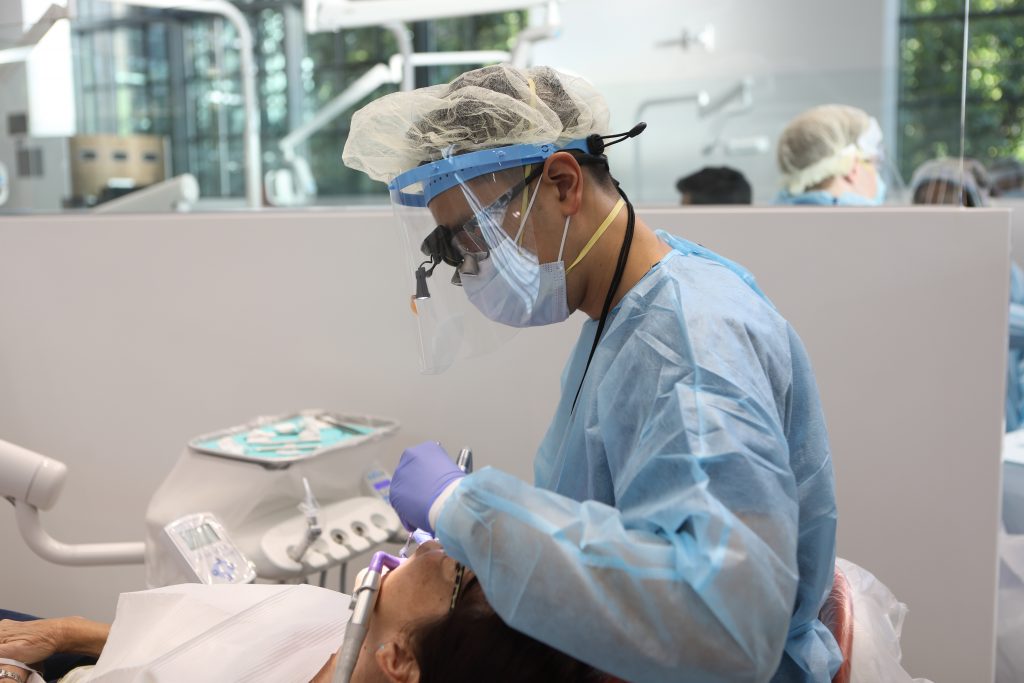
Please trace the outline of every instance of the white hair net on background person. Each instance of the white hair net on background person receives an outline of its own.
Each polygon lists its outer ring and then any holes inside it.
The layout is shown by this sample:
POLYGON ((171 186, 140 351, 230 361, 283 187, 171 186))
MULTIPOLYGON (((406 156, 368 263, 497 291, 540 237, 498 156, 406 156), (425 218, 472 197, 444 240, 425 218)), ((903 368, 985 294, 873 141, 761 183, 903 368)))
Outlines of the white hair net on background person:
POLYGON ((428 161, 464 152, 522 143, 562 143, 607 131, 609 112, 603 97, 584 79, 559 72, 549 67, 519 69, 506 65, 495 65, 463 74, 446 84, 387 95, 372 102, 354 114, 343 154, 344 164, 377 180, 388 182, 401 173, 428 161))
POLYGON ((795 196, 835 176, 848 173, 857 159, 858 152, 869 157, 877 156, 881 150, 881 131, 877 121, 862 110, 850 106, 833 104, 816 107, 805 112, 789 123, 780 137, 777 149, 777 162, 782 175, 784 189, 795 196))

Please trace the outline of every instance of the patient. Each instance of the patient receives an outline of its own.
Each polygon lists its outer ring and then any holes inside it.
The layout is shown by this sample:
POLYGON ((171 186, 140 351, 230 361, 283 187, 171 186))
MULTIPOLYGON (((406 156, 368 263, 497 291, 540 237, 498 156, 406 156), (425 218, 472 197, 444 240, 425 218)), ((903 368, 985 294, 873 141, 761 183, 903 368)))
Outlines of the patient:
MULTIPOLYGON (((604 674, 508 627, 490 607, 471 570, 460 571, 455 561, 444 553, 437 541, 421 545, 407 562, 384 576, 367 634, 352 679, 353 683, 417 683, 473 681, 485 680, 500 683, 518 681, 598 683, 607 679, 604 674)), ((0 620, 0 658, 39 663, 59 651, 99 656, 110 627, 78 617, 69 617, 26 622, 0 620)), ((332 656, 312 683, 330 683, 333 676, 334 660, 332 656)), ((76 669, 64 681, 88 681, 87 670, 76 669)), ((25 670, 1 663, 0 670, 6 669, 28 680, 25 670)), ((42 671, 51 680, 57 679, 42 671)))

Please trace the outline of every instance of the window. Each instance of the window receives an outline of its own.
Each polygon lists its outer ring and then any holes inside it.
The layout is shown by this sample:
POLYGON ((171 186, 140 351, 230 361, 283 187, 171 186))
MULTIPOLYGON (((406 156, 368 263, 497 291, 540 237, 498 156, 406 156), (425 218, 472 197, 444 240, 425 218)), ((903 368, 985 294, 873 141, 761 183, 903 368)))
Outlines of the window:
MULTIPOLYGON (((326 104, 374 65, 385 61, 398 50, 390 32, 375 27, 308 36, 309 52, 307 96, 310 111, 315 111, 326 104)), ((508 12, 497 14, 417 23, 411 26, 414 50, 421 52, 468 50, 508 50, 511 41, 525 25, 526 12, 508 12)), ((348 132, 351 113, 372 99, 397 90, 397 85, 382 88, 310 139, 310 163, 319 187, 320 196, 367 194, 381 194, 382 186, 364 174, 349 169, 341 163, 341 155, 348 132)), ((417 87, 446 82, 472 65, 419 68, 417 72, 417 87)))
MULTIPOLYGON (((964 0, 901 0, 901 68, 899 102, 899 166, 906 179, 923 162, 937 156, 958 156, 960 152, 960 120, 964 18, 964 0)), ((1024 15, 1024 0, 970 0, 965 155, 976 158, 988 165, 999 159, 1012 158, 1024 160, 1024 15)))
MULTIPOLYGON (((219 17, 187 12, 115 7, 104 0, 79 0, 80 23, 75 27, 79 133, 156 134, 168 138, 174 175, 189 172, 197 176, 205 197, 240 197, 244 195, 244 113, 235 27, 219 17)), ((391 32, 375 27, 306 36, 302 25, 301 0, 235 0, 254 31, 264 171, 280 164, 278 142, 376 64, 385 62, 397 49, 391 32)), ((416 51, 508 49, 511 40, 525 24, 525 11, 421 23, 411 25, 416 51)), ((364 101, 307 140, 304 150, 318 184, 320 197, 381 193, 380 184, 342 166, 341 157, 351 114, 364 101)), ((467 66, 419 68, 416 85, 445 82, 467 66)), ((371 97, 397 90, 397 86, 379 88, 371 97)))

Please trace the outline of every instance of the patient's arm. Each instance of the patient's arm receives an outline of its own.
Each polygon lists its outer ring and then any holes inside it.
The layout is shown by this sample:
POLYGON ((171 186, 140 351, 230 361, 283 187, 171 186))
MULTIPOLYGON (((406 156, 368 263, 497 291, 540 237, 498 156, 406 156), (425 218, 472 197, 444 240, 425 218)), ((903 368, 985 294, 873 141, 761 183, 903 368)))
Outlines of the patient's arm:
POLYGON ((80 654, 98 657, 109 634, 109 625, 93 621, 80 617, 64 617, 60 618, 24 622, 7 620, 0 621, 0 658, 12 659, 31 664, 39 662, 56 653, 80 654))
MULTIPOLYGON (((57 653, 81 654, 98 658, 109 635, 109 625, 79 617, 66 617, 25 622, 0 619, 0 658, 12 659, 29 664, 40 662, 57 653)), ((333 678, 337 657, 336 653, 331 656, 311 683, 329 683, 333 678)), ((7 668, 20 673, 25 672, 10 665, 2 665, 0 668, 7 668)))

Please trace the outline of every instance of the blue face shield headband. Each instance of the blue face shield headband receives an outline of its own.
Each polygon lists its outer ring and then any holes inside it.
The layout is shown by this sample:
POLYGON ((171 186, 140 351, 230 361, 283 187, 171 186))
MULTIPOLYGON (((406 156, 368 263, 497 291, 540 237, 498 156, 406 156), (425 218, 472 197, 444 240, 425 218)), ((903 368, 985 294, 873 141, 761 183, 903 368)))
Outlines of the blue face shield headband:
MULTIPOLYGON (((579 162, 608 165, 603 151, 609 146, 638 135, 647 127, 642 121, 627 132, 603 136, 595 133, 586 138, 574 140, 560 147, 552 143, 538 144, 526 143, 448 157, 428 163, 399 175, 388 185, 392 201, 397 205, 416 208, 427 207, 432 200, 444 192, 484 175, 534 164, 542 163, 556 152, 574 150, 584 153, 579 162), (409 191, 416 186, 419 192, 409 191)), ((426 280, 442 261, 457 268, 452 283, 459 284, 459 271, 467 266, 475 270, 475 260, 488 257, 485 249, 469 250, 453 243, 461 237, 468 238, 470 242, 476 242, 469 227, 475 222, 471 219, 466 225, 453 228, 438 226, 420 245, 421 252, 429 258, 415 270, 416 290, 414 298, 420 300, 430 297, 426 280)), ((494 203, 501 202, 516 195, 539 175, 543 168, 538 168, 494 203)))
POLYGON ((456 155, 429 162, 399 175, 387 185, 394 204, 410 207, 426 207, 434 198, 450 189, 484 175, 537 163, 541 163, 558 151, 576 150, 591 155, 591 138, 600 137, 593 135, 586 138, 572 141, 561 147, 552 143, 538 144, 526 143, 456 155), (415 186, 419 186, 419 191, 411 191, 415 186))

